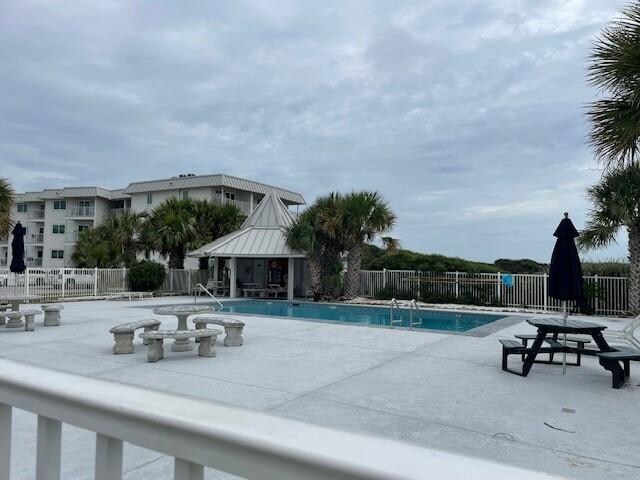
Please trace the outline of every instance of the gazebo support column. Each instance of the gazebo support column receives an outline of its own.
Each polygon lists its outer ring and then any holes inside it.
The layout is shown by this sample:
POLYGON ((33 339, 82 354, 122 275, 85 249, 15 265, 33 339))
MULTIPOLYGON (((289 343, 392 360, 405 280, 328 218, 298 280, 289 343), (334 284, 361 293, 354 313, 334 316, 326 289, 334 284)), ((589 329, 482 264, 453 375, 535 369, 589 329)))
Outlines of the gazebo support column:
POLYGON ((236 298, 236 294, 237 264, 237 257, 230 257, 230 285, 229 294, 230 298, 236 298))
POLYGON ((295 269, 294 264, 295 266, 295 259, 292 257, 288 257, 288 279, 287 283, 288 293, 288 300, 294 300, 294 293, 295 277, 294 273, 295 269))
POLYGON ((219 264, 220 260, 219 257, 214 257, 213 274, 213 279, 216 281, 220 280, 219 279, 219 264))

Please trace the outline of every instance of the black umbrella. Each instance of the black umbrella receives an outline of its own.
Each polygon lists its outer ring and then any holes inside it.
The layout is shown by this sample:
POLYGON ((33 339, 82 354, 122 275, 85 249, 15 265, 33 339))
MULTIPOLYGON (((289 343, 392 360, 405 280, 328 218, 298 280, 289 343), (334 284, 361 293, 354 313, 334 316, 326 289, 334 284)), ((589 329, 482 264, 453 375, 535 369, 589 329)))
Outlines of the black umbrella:
MULTIPOLYGON (((583 286, 581 265, 574 239, 580 235, 565 212, 565 217, 560 223, 553 236, 557 237, 550 264, 548 283, 548 292, 551 297, 562 301, 563 309, 563 317, 566 327, 567 315, 567 301, 581 300, 583 296, 583 286)), ((566 375, 566 351, 563 355, 563 370, 566 375)), ((566 332, 564 338, 564 345, 566 348, 566 332)))
POLYGON ((24 261, 24 235, 26 234, 26 230, 19 221, 15 226, 12 232, 13 236, 12 245, 12 261, 10 267, 10 271, 16 273, 23 273, 26 269, 24 261))

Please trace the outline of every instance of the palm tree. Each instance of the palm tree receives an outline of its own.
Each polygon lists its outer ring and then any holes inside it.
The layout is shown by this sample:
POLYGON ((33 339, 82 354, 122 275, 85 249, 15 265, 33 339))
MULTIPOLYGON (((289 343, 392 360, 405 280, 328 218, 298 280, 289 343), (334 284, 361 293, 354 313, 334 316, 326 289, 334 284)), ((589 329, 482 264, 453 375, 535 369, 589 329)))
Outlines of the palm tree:
POLYGON ((597 157, 606 167, 617 166, 625 166, 636 161, 639 147, 640 135, 640 1, 636 0, 622 12, 621 17, 606 27, 596 42, 590 58, 588 78, 590 83, 608 96, 590 104, 588 116, 591 123, 590 142, 594 149, 597 157))
MULTIPOLYGON (((231 204, 222 204, 211 202, 204 200, 194 200, 194 214, 197 220, 197 236, 196 243, 198 247, 204 245, 232 232, 239 229, 247 216, 235 205, 231 204)), ((208 266, 208 258, 200 258, 200 269, 206 269, 208 266)))
POLYGON ((119 262, 125 266, 130 267, 136 262, 138 253, 141 249, 140 238, 140 234, 143 222, 143 217, 139 213, 129 212, 126 212, 108 217, 98 228, 103 239, 110 242, 119 252, 119 262))
POLYGON ((185 256, 187 251, 196 247, 198 240, 198 224, 193 200, 170 198, 152 210, 144 225, 144 232, 143 236, 147 249, 158 251, 161 255, 169 257, 169 268, 176 269, 183 269, 185 256))
POLYGON ((630 266, 629 283, 629 308, 633 313, 640 314, 640 165, 634 164, 627 167, 613 170, 605 174, 599 183, 588 189, 588 197, 593 204, 589 214, 587 224, 579 239, 579 245, 583 248, 605 248, 616 241, 616 235, 621 228, 626 228, 628 233, 628 249, 630 266))
POLYGON ((328 280, 334 270, 342 249, 339 243, 337 223, 339 218, 339 205, 342 197, 336 192, 319 198, 296 219, 287 231, 287 243, 292 249, 306 252, 314 295, 316 301, 322 296, 334 296, 338 293, 332 288, 328 280))
MULTIPOLYGON (((345 195, 340 202, 340 214, 339 237, 347 254, 347 268, 344 280, 344 294, 347 299, 355 298, 359 294, 360 273, 362 258, 362 250, 365 244, 372 241, 378 236, 390 231, 395 226, 396 218, 389 205, 377 192, 361 191, 345 195)), ((387 240, 387 244, 391 243, 393 248, 396 244, 387 240)))
POLYGON ((4 238, 8 236, 11 231, 13 224, 11 217, 11 209, 14 199, 14 193, 12 188, 7 180, 3 178, 0 178, 0 238, 4 238))
POLYGON ((114 268, 121 267, 121 253, 115 244, 104 238, 104 231, 99 228, 84 230, 78 237, 72 256, 72 260, 77 267, 84 268, 114 268))

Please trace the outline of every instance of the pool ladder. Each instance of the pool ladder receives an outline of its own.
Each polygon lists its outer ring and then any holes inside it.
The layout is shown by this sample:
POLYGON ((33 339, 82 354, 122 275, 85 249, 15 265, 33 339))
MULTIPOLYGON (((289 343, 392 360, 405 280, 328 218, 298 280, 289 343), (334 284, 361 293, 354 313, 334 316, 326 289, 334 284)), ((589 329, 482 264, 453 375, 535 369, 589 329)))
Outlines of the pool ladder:
POLYGON ((400 303, 394 297, 390 304, 390 326, 404 326, 404 324, 401 313, 401 308, 405 307, 409 309, 409 328, 422 327, 422 319, 420 313, 420 309, 414 298, 410 302, 404 303, 400 303), (394 312, 397 312, 397 319, 394 315, 394 312), (416 319, 414 321, 414 310, 416 319))

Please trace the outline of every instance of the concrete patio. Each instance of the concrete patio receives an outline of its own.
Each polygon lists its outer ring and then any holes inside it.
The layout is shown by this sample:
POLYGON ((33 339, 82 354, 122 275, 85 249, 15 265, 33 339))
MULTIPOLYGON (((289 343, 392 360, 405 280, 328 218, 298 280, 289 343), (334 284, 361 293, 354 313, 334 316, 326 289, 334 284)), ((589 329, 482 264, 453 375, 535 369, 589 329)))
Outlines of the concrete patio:
MULTIPOLYGON (((146 363, 146 349, 136 339, 136 354, 113 356, 111 350, 113 339, 107 330, 116 324, 153 317, 152 305, 191 302, 191 298, 175 297, 140 301, 111 301, 66 303, 60 327, 44 327, 38 317, 35 333, 0 328, 0 357, 56 369, 188 395, 345 430, 358 431, 577 479, 636 479, 640 477, 640 387, 639 364, 632 365, 632 382, 621 390, 612 390, 610 374, 601 368, 594 358, 584 358, 582 367, 570 367, 566 378, 558 366, 536 365, 527 379, 500 371, 500 346, 496 340, 534 329, 522 322, 482 338, 467 336, 330 324, 265 317, 242 317, 246 324, 243 348, 224 348, 219 337, 217 358, 200 358, 195 352, 177 353, 165 348, 165 359, 155 364, 146 363)), ((62 479, 71 480, 91 477, 94 466, 94 433, 63 425, 62 479)), ((14 417, 12 480, 34 478, 35 465, 36 415, 17 410, 14 417)), ((126 444, 124 466, 126 479, 169 478, 173 459, 126 444)), ((174 328, 178 320, 158 316, 164 328, 174 328)), ((236 478, 209 470, 207 479, 236 478)), ((595 319, 619 329, 623 321, 595 319)))

